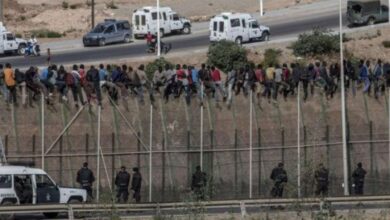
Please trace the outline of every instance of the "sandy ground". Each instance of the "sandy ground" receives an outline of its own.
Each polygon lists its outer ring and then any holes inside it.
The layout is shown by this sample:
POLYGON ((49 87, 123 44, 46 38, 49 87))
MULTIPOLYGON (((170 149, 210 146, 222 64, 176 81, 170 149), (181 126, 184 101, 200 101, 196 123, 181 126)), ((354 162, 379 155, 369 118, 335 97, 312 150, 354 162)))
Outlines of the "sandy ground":
MULTIPOLYGON (((66 38, 74 38, 79 37, 89 29, 91 23, 90 14, 90 9, 87 3, 91 0, 65 0, 69 6, 75 5, 75 9, 66 9, 62 8, 63 0, 5 0, 5 6, 7 9, 5 12, 5 22, 8 28, 13 31, 20 34, 26 34, 33 30, 46 29, 62 33, 66 33, 66 38)), ((161 0, 161 6, 170 6, 182 15, 187 17, 194 21, 202 20, 206 20, 211 16, 224 11, 249 12, 254 12, 259 11, 258 0, 199 0, 195 1, 191 0, 161 0)), ((107 18, 130 19, 133 10, 140 7, 155 4, 155 0, 113 0, 118 9, 108 9, 107 4, 112 0, 96 0, 96 21, 98 22, 107 18)), ((310 3, 317 0, 264 0, 264 11, 287 7, 299 4, 310 3)))

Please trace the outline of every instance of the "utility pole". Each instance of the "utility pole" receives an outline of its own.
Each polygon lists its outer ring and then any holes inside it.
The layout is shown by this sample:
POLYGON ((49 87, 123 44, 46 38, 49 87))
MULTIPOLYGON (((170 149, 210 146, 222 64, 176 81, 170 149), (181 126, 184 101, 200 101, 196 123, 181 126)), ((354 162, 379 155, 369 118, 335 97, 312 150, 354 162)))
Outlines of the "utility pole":
POLYGON ((4 7, 4 1, 2 0, 0 0, 0 22, 4 22, 3 19, 4 21, 3 17, 4 19, 4 13, 3 15, 4 7))
POLYGON ((263 10, 263 0, 260 0, 260 16, 262 17, 264 13, 263 10))
MULTIPOLYGON (((343 143, 342 141, 343 156, 343 160, 344 186, 344 194, 345 196, 349 196, 349 182, 348 157, 347 141, 346 134, 346 105, 345 94, 344 73, 344 68, 341 68, 341 72, 340 76, 341 80, 341 107, 342 115, 341 113, 342 119, 342 135, 343 143)), ((343 43, 343 32, 342 11, 342 0, 340 0, 339 3, 339 11, 340 41, 340 63, 342 64, 344 60, 343 43)))
POLYGON ((95 0, 91 0, 91 26, 92 26, 91 28, 93 29, 95 25, 95 0))

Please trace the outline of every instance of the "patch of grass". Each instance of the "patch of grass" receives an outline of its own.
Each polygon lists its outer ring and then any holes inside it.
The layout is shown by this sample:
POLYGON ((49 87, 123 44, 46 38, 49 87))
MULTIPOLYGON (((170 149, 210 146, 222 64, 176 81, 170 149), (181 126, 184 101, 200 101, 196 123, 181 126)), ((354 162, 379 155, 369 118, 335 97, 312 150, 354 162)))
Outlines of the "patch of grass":
POLYGON ((385 48, 390 48, 390 40, 385 40, 387 41, 383 41, 382 44, 385 48))
POLYGON ((274 66, 279 63, 279 58, 282 52, 281 50, 273 49, 267 49, 264 54, 264 58, 263 65, 264 67, 273 66, 274 66))
POLYGON ((114 0, 113 0, 110 2, 106 3, 106 7, 109 9, 118 9, 118 7, 115 3, 114 0))
POLYGON ((26 19, 26 18, 23 14, 21 17, 20 15, 20 20, 23 21, 27 20, 26 19))
POLYGON ((68 9, 69 7, 69 3, 65 1, 63 1, 62 4, 62 8, 64 9, 68 9))
POLYGON ((31 35, 33 35, 37 37, 38 38, 60 38, 64 35, 63 34, 53 31, 45 29, 38 29, 40 30, 35 30, 31 31, 31 35))

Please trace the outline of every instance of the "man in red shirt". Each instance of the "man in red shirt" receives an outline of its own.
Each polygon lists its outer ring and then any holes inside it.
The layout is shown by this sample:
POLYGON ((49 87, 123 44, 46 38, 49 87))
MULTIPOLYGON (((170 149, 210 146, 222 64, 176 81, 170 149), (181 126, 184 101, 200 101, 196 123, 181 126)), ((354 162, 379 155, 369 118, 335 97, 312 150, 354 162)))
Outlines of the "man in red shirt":
MULTIPOLYGON (((213 66, 211 68, 211 75, 213 82, 215 90, 219 90, 224 99, 226 99, 227 95, 226 94, 226 90, 225 92, 224 86, 222 82, 221 75, 220 71, 213 66)), ((218 102, 218 99, 216 95, 215 97, 218 102)))
POLYGON ((264 88, 265 78, 265 73, 262 65, 260 64, 259 64, 255 72, 256 78, 256 90, 257 98, 260 98, 261 96, 263 86, 264 88))

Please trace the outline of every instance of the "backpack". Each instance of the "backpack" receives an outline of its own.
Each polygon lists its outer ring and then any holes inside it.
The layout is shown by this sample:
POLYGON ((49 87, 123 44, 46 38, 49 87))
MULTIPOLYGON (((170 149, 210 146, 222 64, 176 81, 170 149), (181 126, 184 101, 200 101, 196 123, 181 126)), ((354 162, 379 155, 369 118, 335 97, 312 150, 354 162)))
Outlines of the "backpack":
POLYGON ((72 73, 66 73, 65 79, 66 85, 71 86, 75 85, 75 81, 74 77, 72 73))

